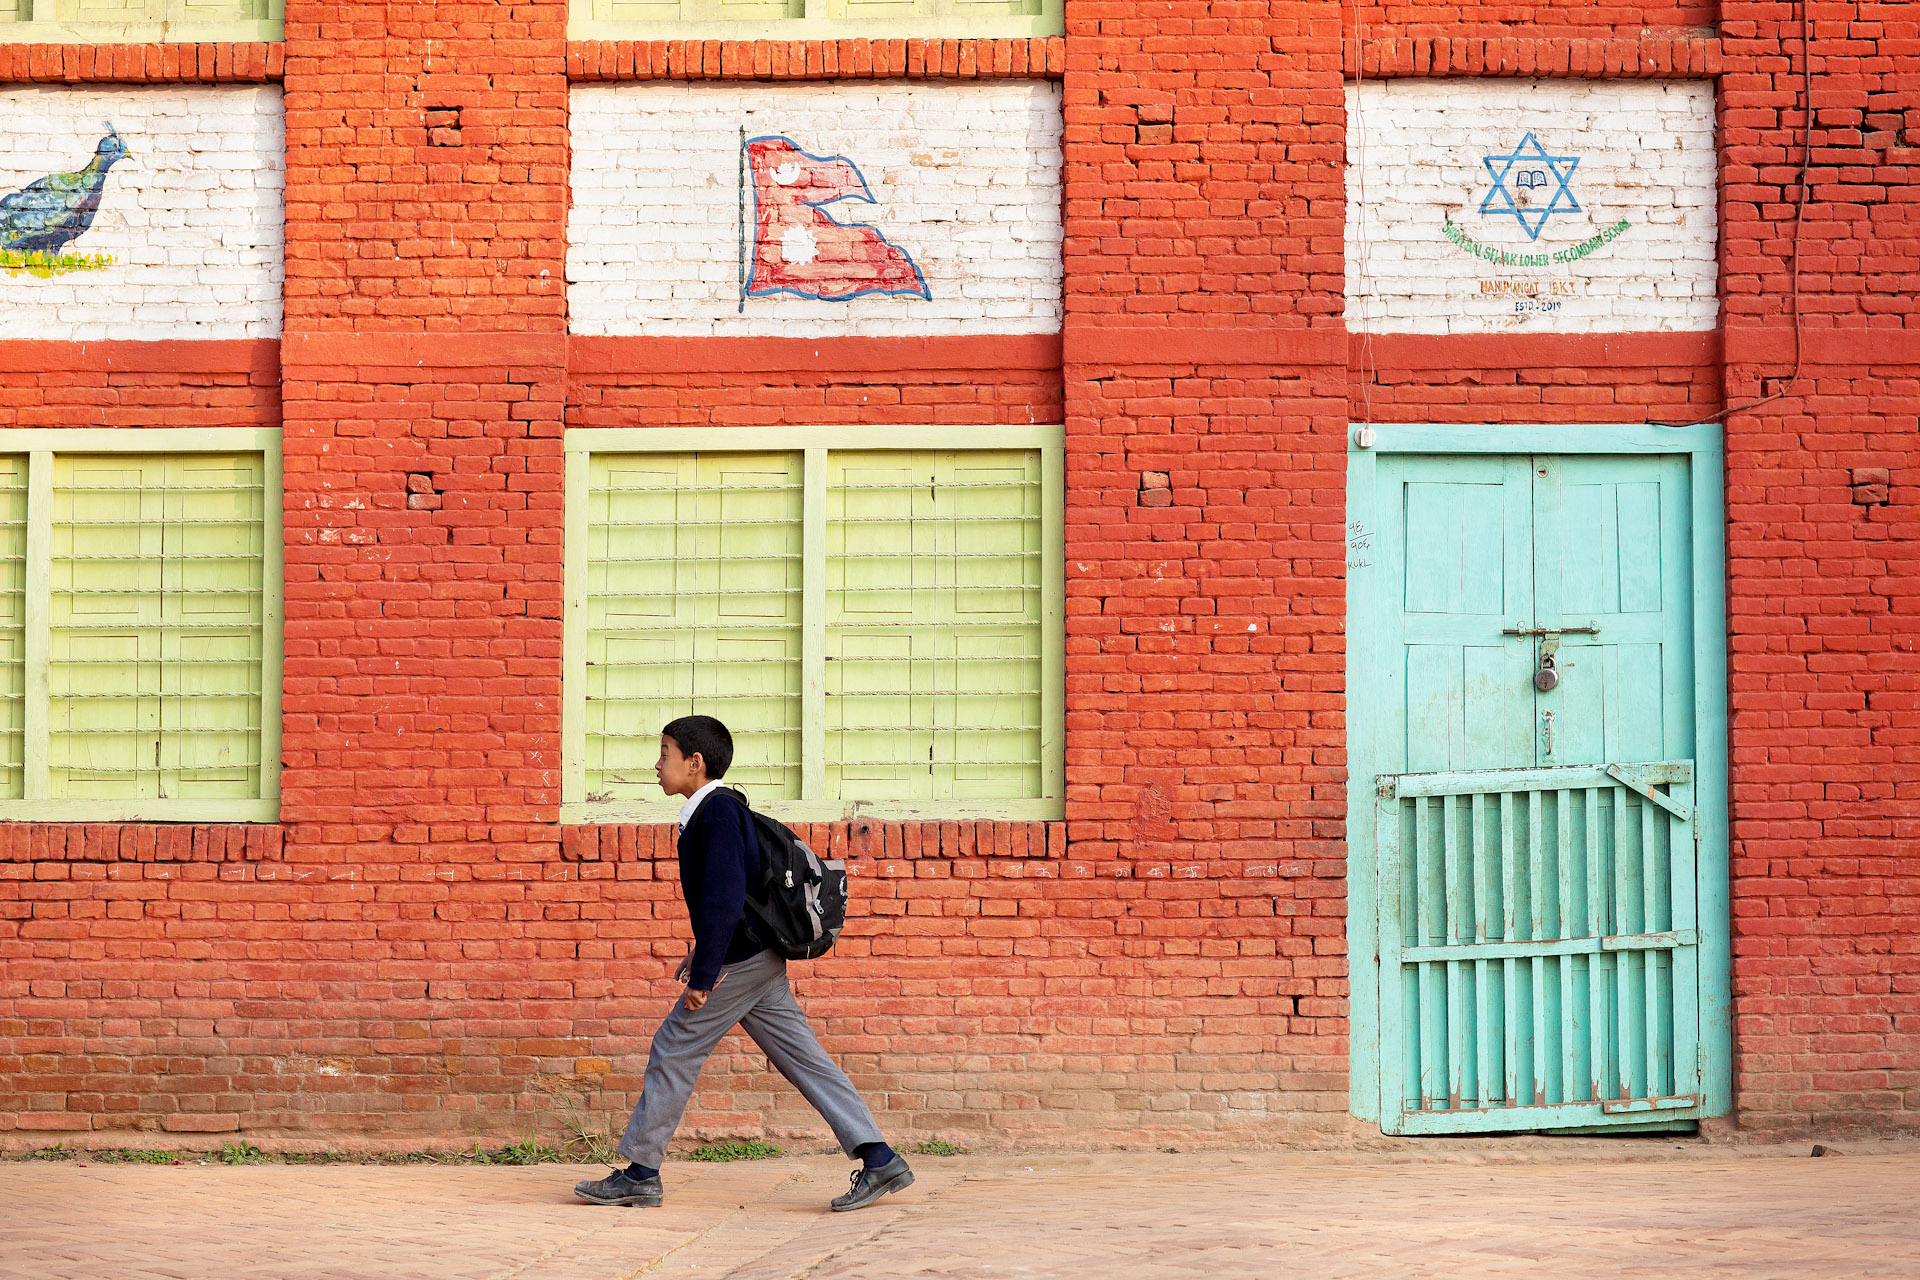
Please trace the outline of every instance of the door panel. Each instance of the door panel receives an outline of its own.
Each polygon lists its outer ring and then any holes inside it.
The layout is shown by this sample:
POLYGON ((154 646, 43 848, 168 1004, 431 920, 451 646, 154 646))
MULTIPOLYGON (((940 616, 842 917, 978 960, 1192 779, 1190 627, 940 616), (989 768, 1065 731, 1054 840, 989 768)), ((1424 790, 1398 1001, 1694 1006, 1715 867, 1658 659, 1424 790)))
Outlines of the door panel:
MULTIPOLYGON (((1571 765, 1640 760, 1692 759, 1694 753, 1689 486, 1686 461, 1678 456, 1626 456, 1539 457, 1533 460, 1533 506, 1536 523, 1534 585, 1536 626, 1594 627, 1592 634, 1569 630, 1558 637, 1556 661, 1562 682, 1539 698, 1541 764, 1571 765), (1552 750, 1548 750, 1546 724, 1552 723, 1552 750)), ((1548 636, 1534 640, 1536 663, 1548 636)))
POLYGON ((1439 456, 1383 455, 1375 467, 1384 596, 1376 625, 1380 678, 1375 815, 1383 1128, 1403 1133, 1599 1127, 1684 1119, 1700 1114, 1689 529, 1688 462, 1675 456, 1439 456), (1533 678, 1550 661, 1559 683, 1541 691, 1533 678))
POLYGON ((1531 496, 1527 458, 1383 458, 1380 470, 1391 497, 1383 503, 1381 537, 1396 606, 1386 610, 1383 673, 1387 706, 1402 709, 1382 736, 1384 769, 1392 771, 1502 767, 1533 763, 1529 654, 1503 640, 1502 629, 1531 611, 1531 496))

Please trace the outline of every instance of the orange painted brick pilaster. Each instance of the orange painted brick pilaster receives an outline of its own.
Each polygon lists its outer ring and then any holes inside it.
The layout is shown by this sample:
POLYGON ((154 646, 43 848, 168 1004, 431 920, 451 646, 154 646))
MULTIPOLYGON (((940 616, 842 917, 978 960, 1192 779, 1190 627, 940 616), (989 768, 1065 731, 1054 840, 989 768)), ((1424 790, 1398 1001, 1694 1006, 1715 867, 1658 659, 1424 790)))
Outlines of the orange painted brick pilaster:
POLYGON ((347 3, 291 4, 286 19, 287 247, 285 377, 287 574, 284 813, 300 845, 369 844, 383 857, 507 860, 556 856, 557 827, 516 839, 520 824, 552 824, 557 798, 561 441, 566 389, 564 250, 568 161, 565 5, 347 3))
POLYGON ((568 163, 565 4, 290 4, 286 23, 287 189, 286 330, 282 344, 285 439, 286 599, 282 806, 287 861, 221 882, 230 910, 273 936, 256 946, 279 959, 225 1015, 237 1061, 272 1064, 289 1082, 248 1099, 249 1123, 350 1135, 487 1127, 516 1112, 533 1053, 566 1051, 568 1027, 529 1020, 526 1000, 575 985, 541 985, 532 965, 606 955, 578 937, 580 883, 570 874, 555 906, 536 906, 533 891, 561 861, 558 804, 563 428, 567 390, 564 252, 568 163), (525 921, 572 918, 552 936, 525 921), (325 900, 324 923, 298 904, 325 900))
POLYGON ((1067 11, 1066 129, 1067 763, 1069 852, 1143 885, 1145 901, 1118 901, 1119 945, 1145 948, 1146 971, 1192 999, 1187 1013, 1201 1042, 1233 1045, 1236 1063, 1281 1082, 1289 1110, 1308 1125, 1332 1123, 1344 1107, 1346 1032, 1341 631, 1345 346, 1341 332, 1344 192, 1339 14, 1334 4, 1160 7, 1072 2, 1067 11))

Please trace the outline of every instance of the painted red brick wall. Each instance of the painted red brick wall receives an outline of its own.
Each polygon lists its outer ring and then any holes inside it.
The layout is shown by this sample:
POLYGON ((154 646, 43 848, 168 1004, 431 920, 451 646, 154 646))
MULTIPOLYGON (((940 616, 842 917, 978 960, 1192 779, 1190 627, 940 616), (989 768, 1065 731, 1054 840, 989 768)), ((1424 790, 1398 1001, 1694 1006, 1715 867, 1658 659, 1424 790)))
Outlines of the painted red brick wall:
POLYGON ((191 427, 279 427, 280 375, 278 343, 270 341, 69 343, 0 341, 0 428, 191 427))
MULTIPOLYGON (((1067 766, 1069 850, 1146 879, 1144 904, 1127 903, 1113 944, 1089 927, 1088 947, 1117 946, 1130 1000, 1100 1050, 1155 1074, 1146 1117, 1192 1132, 1287 1137, 1346 1128, 1342 648, 1344 434, 1342 87, 1339 12, 1334 5, 1215 6, 1179 0, 1163 7, 1077 3, 1069 8, 1066 81, 1067 766)), ((1138 1087, 1121 1074, 1121 1111, 1138 1111, 1138 1087)))
POLYGON ((1721 7, 1712 0, 1628 0, 1622 3, 1582 0, 1342 0, 1342 13, 1350 33, 1357 24, 1368 30, 1395 29, 1408 36, 1470 37, 1492 33, 1520 35, 1602 37, 1663 30, 1712 27, 1721 7))
POLYGON ((1915 698, 1920 695, 1920 558, 1914 487, 1920 456, 1920 328, 1910 283, 1920 266, 1920 205, 1915 199, 1920 17, 1905 5, 1809 3, 1814 73, 1813 164, 1800 241, 1799 307, 1807 334, 1795 366, 1792 214, 1805 147, 1800 24, 1791 8, 1729 1, 1721 19, 1730 67, 1723 84, 1727 394, 1734 405, 1767 399, 1728 426, 1731 730, 1737 1081, 1743 1124, 1772 1132, 1860 1124, 1909 1132, 1920 1129, 1920 948, 1912 921, 1920 899, 1920 749, 1915 748, 1915 698))
MULTIPOLYGON (((1796 17, 1788 5, 1409 4, 1221 6, 1182 0, 1152 10, 1074 0, 1065 41, 785 45, 566 44, 563 5, 291 4, 285 45, 10 51, 13 80, 284 79, 288 112, 287 322, 278 347, 57 354, 20 344, 0 376, 0 426, 285 425, 287 610, 281 826, 0 829, 0 1130, 226 1132, 464 1143, 549 1131, 565 1105, 614 1123, 630 1104, 685 936, 668 831, 558 825, 561 433, 565 426, 1066 422, 1068 429, 1068 811, 1064 824, 834 827, 812 834, 853 863, 857 917, 833 957, 795 971, 804 1000, 891 1132, 989 1141, 1271 1140, 1353 1130, 1346 1113, 1343 542, 1347 422, 1693 421, 1727 409, 1738 1123, 1755 1132, 1916 1127, 1920 1106, 1920 751, 1914 451, 1920 377, 1909 299, 1920 239, 1911 191, 1920 33, 1903 5, 1815 1, 1815 175, 1800 242, 1801 378, 1793 383, 1791 227, 1800 140, 1796 17), (1020 75, 1065 78, 1067 323, 1061 340, 567 341, 563 305, 567 79, 1020 75), (1342 71, 1370 75, 1722 75, 1724 339, 1350 339, 1343 329, 1342 71)), ((687 1134, 821 1132, 755 1054, 731 1039, 706 1074, 687 1134)))
MULTIPOLYGON (((1798 394, 1734 419, 1729 432, 1729 498, 1734 929, 1738 1085, 1743 1125, 1772 1131, 1859 1124, 1911 1131, 1920 1125, 1920 942, 1912 925, 1920 898, 1920 519, 1915 514, 1920 422, 1920 367, 1909 344, 1902 362, 1851 364, 1835 347, 1797 383, 1798 394)), ((1729 391, 1752 397, 1759 384, 1735 375, 1729 391)))
POLYGON ((1378 422, 1499 423, 1658 421, 1683 424, 1710 418, 1722 408, 1722 367, 1717 334, 1665 334, 1613 335, 1444 336, 1355 334, 1349 341, 1350 406, 1354 420, 1378 422))
POLYGON ((819 423, 862 425, 954 425, 1059 423, 1063 417, 1058 338, 1017 336, 982 338, 857 339, 828 344, 802 339, 573 339, 567 425, 574 427, 743 427, 819 423))
POLYGON ((287 139, 286 330, 313 331, 563 332, 565 327, 564 234, 568 166, 563 2, 419 4, 375 1, 295 2, 287 9, 284 77, 287 139))
POLYGON ((1068 370, 1068 823, 1070 856, 1110 859, 1117 875, 1146 879, 1143 904, 1126 903, 1116 943, 1133 991, 1163 998, 1111 1026, 1120 1036, 1108 1051, 1186 1066, 1167 1081, 1185 1092, 1150 1104, 1165 1119, 1197 1130, 1279 1137, 1345 1127, 1345 1013, 1342 566, 1345 371, 1338 364, 1156 363, 1107 336, 1070 347, 1068 370), (1225 1097, 1206 1081, 1217 1054, 1233 1064, 1225 1097), (1166 476, 1164 506, 1148 478, 1166 476), (1183 1028, 1191 1043, 1168 1043, 1183 1028))

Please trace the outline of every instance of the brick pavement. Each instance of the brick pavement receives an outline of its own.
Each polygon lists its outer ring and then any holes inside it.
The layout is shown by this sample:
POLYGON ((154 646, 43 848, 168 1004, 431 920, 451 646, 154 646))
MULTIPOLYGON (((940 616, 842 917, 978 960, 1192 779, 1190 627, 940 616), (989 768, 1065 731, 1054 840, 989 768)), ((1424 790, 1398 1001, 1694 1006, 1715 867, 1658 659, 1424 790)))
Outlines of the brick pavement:
POLYGON ((877 1280, 881 1277, 1130 1280, 1165 1277, 1534 1276, 1549 1264, 1562 1276, 1920 1276, 1920 1152, 1804 1159, 1805 1146, 1762 1154, 1652 1146, 1539 1155, 1250 1153, 1052 1155, 919 1158, 917 1186, 856 1215, 824 1212, 848 1167, 829 1156, 669 1169, 669 1203, 660 1210, 605 1210, 572 1201, 576 1167, 124 1166, 0 1163, 0 1278, 68 1280, 84 1277, 250 1280, 617 1280, 877 1280))

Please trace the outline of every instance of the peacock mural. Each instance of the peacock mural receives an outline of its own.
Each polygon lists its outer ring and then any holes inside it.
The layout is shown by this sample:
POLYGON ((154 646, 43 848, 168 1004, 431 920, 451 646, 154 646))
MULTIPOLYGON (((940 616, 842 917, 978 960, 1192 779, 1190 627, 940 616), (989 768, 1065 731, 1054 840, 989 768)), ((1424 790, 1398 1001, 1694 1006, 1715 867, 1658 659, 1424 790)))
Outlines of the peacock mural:
POLYGON ((63 250, 91 227, 100 207, 111 167, 130 153, 111 121, 106 121, 106 130, 91 161, 79 171, 44 176, 0 199, 0 266, 31 270, 50 267, 72 269, 109 265, 112 259, 101 255, 61 257, 63 250))

